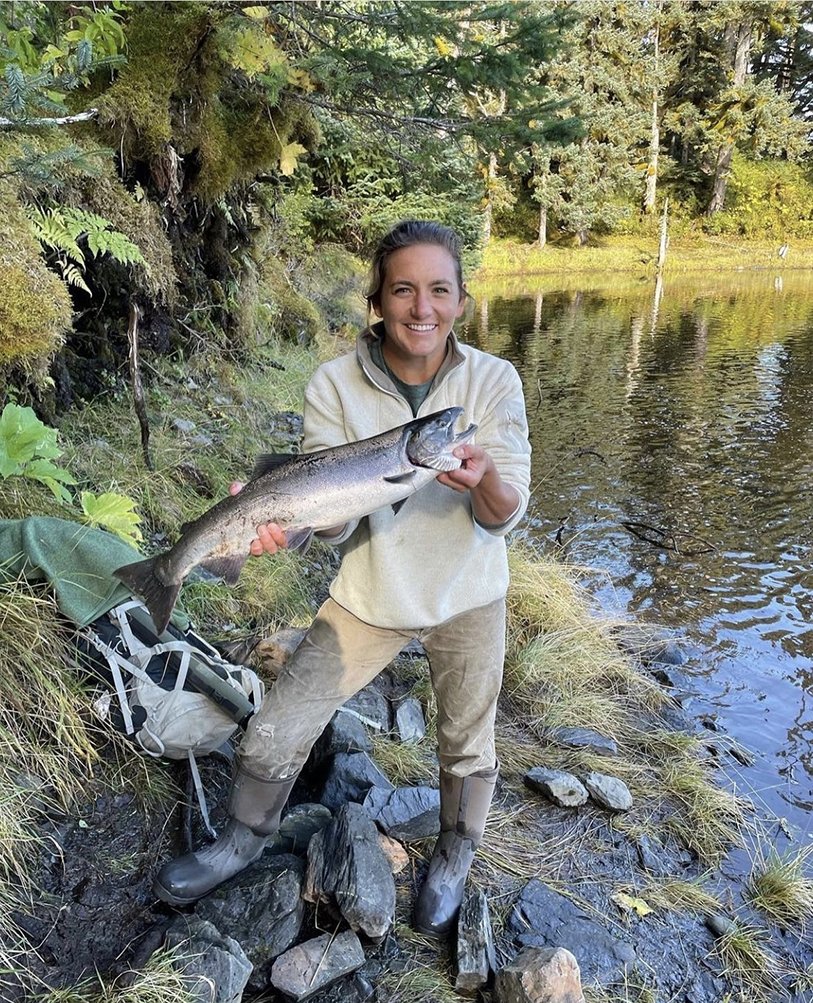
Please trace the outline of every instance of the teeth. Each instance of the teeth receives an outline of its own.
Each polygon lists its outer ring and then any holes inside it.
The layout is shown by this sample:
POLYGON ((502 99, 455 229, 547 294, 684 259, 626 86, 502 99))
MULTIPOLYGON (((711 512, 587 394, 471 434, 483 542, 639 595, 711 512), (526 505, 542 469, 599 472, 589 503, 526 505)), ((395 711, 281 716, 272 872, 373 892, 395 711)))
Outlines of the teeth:
POLYGON ((418 332, 425 332, 430 331, 435 329, 436 325, 432 324, 422 325, 411 324, 413 325, 408 325, 409 329, 418 332))

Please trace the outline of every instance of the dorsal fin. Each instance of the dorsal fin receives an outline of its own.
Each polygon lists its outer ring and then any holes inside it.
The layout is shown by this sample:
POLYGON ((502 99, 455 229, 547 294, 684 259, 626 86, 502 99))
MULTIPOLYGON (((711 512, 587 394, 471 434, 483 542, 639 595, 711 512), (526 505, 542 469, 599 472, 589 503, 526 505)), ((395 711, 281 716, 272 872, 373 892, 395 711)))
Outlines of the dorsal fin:
POLYGON ((298 454, 289 454, 268 453, 257 456, 251 477, 253 479, 272 471, 296 458, 298 454))

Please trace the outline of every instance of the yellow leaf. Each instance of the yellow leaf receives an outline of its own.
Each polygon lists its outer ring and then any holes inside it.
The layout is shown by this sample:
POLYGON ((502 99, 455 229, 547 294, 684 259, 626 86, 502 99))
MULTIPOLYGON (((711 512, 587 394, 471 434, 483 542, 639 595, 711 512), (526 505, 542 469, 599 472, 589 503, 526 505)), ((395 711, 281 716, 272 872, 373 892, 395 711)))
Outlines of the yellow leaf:
POLYGON ((293 174, 297 165, 297 159, 301 154, 306 152, 305 147, 298 143, 292 142, 284 146, 280 153, 279 169, 281 174, 287 177, 293 174))
POLYGON ((634 912, 640 917, 646 916, 654 911, 643 899, 630 896, 624 893, 620 892, 611 896, 612 901, 616 904, 625 912, 634 912))
POLYGON ((308 72, 304 70, 296 68, 291 68, 288 72, 288 82, 291 84, 308 93, 312 92, 315 88, 314 80, 308 72))
POLYGON ((265 19, 268 15, 268 8, 264 6, 251 6, 242 8, 242 13, 248 17, 257 20, 265 19))
POLYGON ((434 36, 433 41, 436 48, 440 56, 446 57, 452 54, 452 48, 445 40, 439 36, 434 36))

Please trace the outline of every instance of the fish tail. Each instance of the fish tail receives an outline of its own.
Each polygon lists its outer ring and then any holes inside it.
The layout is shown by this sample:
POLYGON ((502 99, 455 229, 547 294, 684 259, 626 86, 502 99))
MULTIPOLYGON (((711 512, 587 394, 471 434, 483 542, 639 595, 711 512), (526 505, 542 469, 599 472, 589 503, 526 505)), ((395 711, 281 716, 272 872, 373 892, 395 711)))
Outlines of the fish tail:
POLYGON ((134 594, 140 597, 148 608, 158 634, 163 633, 167 627, 181 587, 182 582, 164 584, 155 572, 159 557, 155 557, 120 567, 112 573, 134 594))

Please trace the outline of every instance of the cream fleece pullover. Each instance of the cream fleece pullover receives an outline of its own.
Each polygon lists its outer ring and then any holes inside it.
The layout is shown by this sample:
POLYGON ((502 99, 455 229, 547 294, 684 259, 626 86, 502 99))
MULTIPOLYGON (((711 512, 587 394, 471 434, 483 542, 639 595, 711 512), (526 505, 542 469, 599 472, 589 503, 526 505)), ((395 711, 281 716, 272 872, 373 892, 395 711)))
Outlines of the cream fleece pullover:
MULTIPOLYGON (((469 495, 434 482, 409 497, 396 515, 388 507, 350 525, 336 541, 343 560, 329 591, 334 600, 366 623, 392 629, 419 629, 437 625, 460 613, 483 606, 504 596, 508 585, 508 567, 504 536, 521 519, 529 499, 530 449, 522 387, 519 375, 509 362, 459 343, 452 333, 444 362, 417 416, 423 416, 454 405, 465 409, 460 428, 473 421, 479 426, 473 441, 489 451, 503 480, 516 488, 521 500, 514 514, 501 526, 484 528, 473 519, 469 495)), ((305 392, 303 449, 308 452, 366 438, 413 419, 409 404, 370 357, 369 341, 377 336, 375 327, 359 336, 355 351, 319 366, 305 392)))

